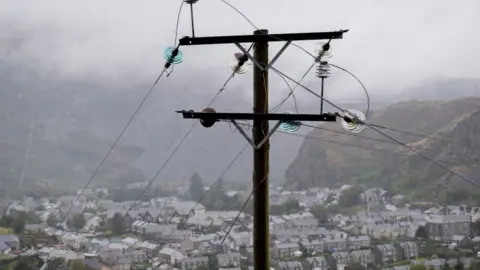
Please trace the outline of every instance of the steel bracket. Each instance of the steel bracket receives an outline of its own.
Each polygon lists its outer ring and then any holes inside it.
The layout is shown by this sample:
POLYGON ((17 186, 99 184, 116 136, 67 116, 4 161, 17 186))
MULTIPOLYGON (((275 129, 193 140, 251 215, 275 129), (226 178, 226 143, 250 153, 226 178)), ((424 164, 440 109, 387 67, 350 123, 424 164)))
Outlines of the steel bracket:
POLYGON ((255 144, 251 138, 249 137, 241 126, 241 125, 237 123, 234 119, 230 119, 231 123, 238 129, 240 133, 255 150, 259 150, 269 139, 281 125, 283 121, 278 121, 272 129, 271 128, 269 132, 256 146, 255 144))

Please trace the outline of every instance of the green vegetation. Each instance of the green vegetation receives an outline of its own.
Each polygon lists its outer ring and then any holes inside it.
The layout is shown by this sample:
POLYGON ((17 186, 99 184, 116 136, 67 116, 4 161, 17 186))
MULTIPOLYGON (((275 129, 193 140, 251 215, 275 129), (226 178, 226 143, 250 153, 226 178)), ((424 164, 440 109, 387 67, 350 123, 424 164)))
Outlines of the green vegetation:
POLYGON ((109 220, 109 227, 111 232, 115 235, 119 235, 124 234, 126 230, 124 220, 124 216, 120 213, 115 213, 113 217, 109 220))
MULTIPOLYGON (((473 205, 480 205, 480 192, 457 177, 453 177, 444 169, 439 167, 417 154, 407 153, 397 145, 361 140, 355 137, 340 135, 315 129, 308 135, 360 146, 365 148, 348 147, 336 144, 327 144, 311 139, 306 139, 296 158, 286 173, 287 183, 295 189, 323 186, 338 187, 344 184, 361 184, 384 188, 393 194, 402 193, 410 201, 432 201, 449 204, 460 204, 469 202, 473 205), (402 152, 399 156, 388 152, 402 152), (369 150, 369 148, 380 150, 385 152, 369 150)), ((445 164, 451 169, 471 177, 477 174, 474 167, 478 165, 478 149, 474 145, 480 138, 478 131, 480 124, 480 99, 463 99, 429 105, 413 101, 393 105, 381 111, 373 112, 370 118, 376 122, 389 123, 391 128, 424 134, 447 140, 462 142, 461 146, 454 146, 438 140, 399 133, 395 135, 397 139, 420 148, 434 149, 435 151, 426 150, 422 152, 445 164), (436 115, 442 115, 442 120, 430 120, 436 115), (459 112, 466 112, 460 119, 459 112)), ((363 130, 363 136, 385 140, 382 136, 371 130, 363 130)), ((349 205, 354 203, 349 200, 341 202, 349 205)))
POLYGON ((8 228, 12 230, 15 234, 19 234, 23 232, 25 227, 25 224, 34 224, 39 223, 39 218, 35 214, 35 213, 30 212, 16 211, 12 211, 9 215, 5 215, 0 218, 0 227, 8 228))
POLYGON ((328 222, 329 220, 329 212, 327 208, 323 205, 316 205, 310 208, 310 213, 318 220, 320 224, 324 224, 328 222))
POLYGON ((198 174, 195 173, 190 180, 189 193, 189 199, 196 201, 203 197, 202 203, 206 208, 211 210, 226 211, 239 210, 244 203, 238 195, 230 196, 232 197, 226 195, 226 190, 224 187, 223 180, 221 179, 216 182, 210 189, 206 194, 204 188, 203 181, 198 174))
POLYGON ((49 227, 51 227, 55 228, 57 225, 57 218, 54 214, 50 214, 48 217, 46 222, 49 227))
POLYGON ((303 207, 301 207, 297 199, 290 199, 285 202, 279 205, 271 205, 270 208, 270 214, 273 215, 287 215, 295 213, 297 213, 303 210, 303 207))
POLYGON ((67 227, 71 229, 77 230, 77 231, 85 227, 86 221, 85 217, 83 213, 76 213, 72 218, 67 220, 67 227))
POLYGON ((361 204, 361 200, 360 195, 364 190, 364 188, 360 186, 355 186, 348 189, 344 190, 340 196, 338 201, 338 205, 343 208, 345 207, 349 207, 354 206, 361 204))

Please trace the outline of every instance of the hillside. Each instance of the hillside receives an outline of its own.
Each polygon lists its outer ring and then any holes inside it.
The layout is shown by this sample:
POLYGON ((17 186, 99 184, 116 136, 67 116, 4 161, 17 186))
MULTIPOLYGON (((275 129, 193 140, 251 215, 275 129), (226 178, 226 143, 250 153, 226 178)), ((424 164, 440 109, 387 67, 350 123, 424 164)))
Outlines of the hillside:
MULTIPOLYGON (((468 199, 468 190, 477 191, 472 186, 422 157, 395 143, 388 143, 389 139, 368 127, 358 135, 379 139, 384 141, 373 140, 322 130, 314 129, 308 135, 358 146, 363 148, 342 145, 311 139, 305 139, 294 161, 287 170, 286 175, 288 185, 293 188, 300 188, 318 186, 336 186, 346 183, 356 183, 368 186, 383 186, 395 193, 400 192, 408 195, 413 198, 419 198, 451 201, 455 194, 464 192, 463 198, 468 199)), ((480 97, 447 101, 410 101, 398 103, 372 113, 369 118, 372 123, 400 130, 426 135, 433 138, 422 137, 386 130, 385 132, 421 151, 423 153, 441 162, 448 167, 473 180, 479 175, 480 153, 480 97)), ((321 127, 343 132, 338 124, 322 124, 321 127)))

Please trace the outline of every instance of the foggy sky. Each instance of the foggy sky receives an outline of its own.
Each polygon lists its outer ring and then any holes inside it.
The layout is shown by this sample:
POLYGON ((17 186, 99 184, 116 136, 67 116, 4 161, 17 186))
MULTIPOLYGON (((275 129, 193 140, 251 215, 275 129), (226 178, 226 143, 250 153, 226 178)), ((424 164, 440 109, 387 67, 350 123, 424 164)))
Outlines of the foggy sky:
MULTIPOLYGON (((391 94, 428 79, 478 77, 476 65, 480 58, 474 49, 480 47, 480 41, 474 27, 480 23, 480 19, 474 16, 480 9, 479 0, 465 0, 452 4, 444 0, 400 1, 365 0, 335 1, 313 0, 230 0, 232 4, 242 11, 260 28, 269 29, 270 33, 328 31, 349 29, 342 40, 334 40, 332 44, 334 56, 331 61, 355 73, 372 93, 391 94)), ((110 0, 95 1, 91 0, 73 1, 47 0, 0 0, 0 59, 15 65, 22 65, 36 71, 47 80, 73 79, 113 86, 104 89, 115 89, 117 85, 140 85, 137 98, 130 98, 137 93, 132 91, 126 100, 110 98, 113 110, 98 116, 100 124, 116 119, 115 128, 105 128, 109 133, 98 134, 104 130, 96 127, 95 134, 111 139, 115 137, 127 118, 164 65, 163 49, 174 44, 174 31, 177 13, 181 0, 144 0, 140 1, 110 0)), ((179 121, 173 110, 187 108, 202 109, 231 73, 228 65, 237 49, 234 45, 185 47, 181 49, 184 55, 184 62, 176 67, 174 72, 167 82, 161 81, 155 94, 144 109, 150 117, 137 117, 126 136, 150 146, 140 162, 148 163, 147 178, 156 171, 158 164, 165 160, 180 136, 190 128, 192 121, 179 121), (161 127, 152 129, 152 122, 161 127), (151 129, 141 130, 145 125, 151 129)), ((208 147, 208 143, 219 143, 216 135, 224 133, 197 128, 208 140, 189 139, 171 162, 178 166, 168 165, 164 175, 178 176, 179 172, 187 177, 196 171, 203 175, 208 173, 216 175, 226 164, 245 142, 239 133, 226 138, 227 145, 208 147), (198 161, 210 158, 210 168, 198 161), (215 152, 225 152, 227 156, 217 156, 215 152)), ((254 29, 241 16, 219 0, 200 0, 195 6, 196 36, 250 34, 254 29)), ((312 62, 311 57, 291 46, 275 64, 278 69, 297 79, 301 76, 312 62)), ((328 83, 327 94, 334 102, 341 98, 348 99, 351 95, 362 96, 362 90, 354 80, 342 72, 334 72, 328 83)), ((271 155, 286 161, 281 164, 272 161, 272 170, 278 169, 276 177, 280 178, 301 143, 301 138, 294 146, 277 143, 275 136, 271 155)), ((239 92, 245 96, 246 104, 251 102, 251 72, 235 77, 227 88, 239 92)), ((288 94, 283 82, 271 72, 270 79, 270 95, 273 101, 279 100, 288 94)), ((179 37, 191 34, 188 6, 184 6, 180 22, 179 37)), ((318 101, 299 88, 296 92, 303 108, 309 103, 318 105, 318 101)), ((236 102, 231 98, 239 95, 220 95, 215 106, 226 108, 236 102)), ((304 82, 314 90, 319 90, 318 79, 311 73, 304 82)), ((251 164, 248 153, 242 157, 245 171, 250 171, 251 164)), ((279 42, 270 44, 270 59, 282 44, 279 42)), ((313 52, 315 42, 297 43, 313 52)), ((292 110, 293 105, 290 100, 285 106, 292 110)), ((61 89, 51 89, 52 97, 61 89)), ((97 107, 106 107, 103 100, 97 107)), ((229 128, 218 125, 217 130, 229 128)))
MULTIPOLYGON (((480 19, 475 17, 476 11, 480 10, 480 2, 473 0, 463 0, 455 4, 450 1, 437 0, 419 1, 383 1, 379 0, 349 1, 300 0, 295 2, 274 0, 231 0, 232 4, 245 13, 258 27, 268 29, 270 33, 324 31, 349 29, 344 38, 333 42, 334 56, 331 61, 348 69, 357 75, 371 91, 395 92, 420 81, 435 78, 477 77, 475 65, 480 59, 480 55, 473 50, 480 47, 480 39, 474 34, 480 19)), ((0 39, 5 40, 19 39, 13 51, 6 53, 5 46, 0 46, 2 50, 1 57, 34 67, 46 77, 101 77, 121 81, 150 82, 164 65, 163 50, 174 43, 174 31, 180 0, 159 1, 89 0, 82 1, 34 0, 0 0, 0 39)), ((254 29, 240 16, 219 0, 200 0, 195 6, 196 35, 201 36, 235 34, 250 34, 254 29)), ((228 64, 237 48, 233 45, 183 47, 184 62, 176 68, 175 75, 177 79, 195 72, 222 74, 229 72, 228 64)), ((296 78, 300 77, 311 62, 311 58, 292 46, 277 63, 277 68, 296 78)), ((361 88, 347 75, 335 73, 335 81, 331 85, 330 95, 344 96, 361 93, 361 88)), ((184 5, 180 22, 179 37, 191 34, 188 6, 184 5)), ((271 75, 272 95, 279 98, 287 92, 282 82, 271 75)), ((319 88, 313 72, 307 79, 307 84, 314 89, 319 88)), ((249 95, 251 82, 247 74, 242 81, 245 86, 244 94, 249 95)), ((314 42, 300 42, 307 49, 313 52, 314 42)), ((270 58, 281 44, 271 44, 270 58)), ((219 77, 218 85, 222 84, 225 76, 219 77)))

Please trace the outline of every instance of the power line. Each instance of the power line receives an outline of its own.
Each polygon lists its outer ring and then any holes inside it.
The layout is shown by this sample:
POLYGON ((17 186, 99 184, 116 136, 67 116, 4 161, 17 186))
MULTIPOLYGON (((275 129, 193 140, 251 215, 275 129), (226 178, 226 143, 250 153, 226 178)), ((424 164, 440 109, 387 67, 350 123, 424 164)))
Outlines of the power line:
POLYGON ((167 72, 167 78, 169 75, 167 71, 170 66, 173 73, 173 63, 175 58, 179 52, 178 48, 176 45, 177 38, 179 26, 179 22, 184 0, 181 0, 176 22, 174 47, 175 47, 164 66, 164 68, 151 87, 139 104, 134 112, 108 151, 97 167, 89 180, 78 196, 72 204, 66 214, 61 223, 65 222, 72 210, 75 205, 98 173, 101 168, 128 128, 133 121, 135 117, 143 106, 146 101, 153 91, 158 82, 166 72, 167 72))
MULTIPOLYGON (((297 101, 293 90, 294 90, 287 81, 284 77, 277 72, 275 72, 284 82, 287 86, 289 90, 289 94, 287 96, 287 100, 288 98, 288 97, 292 96, 294 103, 296 113, 298 114, 299 112, 297 101)), ((281 102, 279 105, 280 105, 284 103, 281 102)), ((275 107, 279 106, 278 105, 276 106, 275 107)), ((286 99, 285 100, 286 102, 286 99)))
MULTIPOLYGON (((362 124, 368 126, 382 135, 401 145, 423 157, 444 169, 451 173, 472 184, 480 188, 480 185, 473 181, 452 170, 430 157, 418 151, 412 147, 404 143, 382 131, 380 129, 365 121, 361 121, 356 118, 354 119, 350 119, 350 121, 357 121, 362 124)), ((315 96, 325 101, 341 111, 342 113, 346 111, 341 108, 335 104, 322 97, 307 87, 300 83, 292 79, 292 78, 277 70, 281 74, 286 78, 292 81, 297 84, 301 87, 315 96)), ((274 66, 270 68, 275 69, 274 66)))
MULTIPOLYGON (((198 120, 194 122, 194 123, 182 139, 159 169, 157 171, 153 177, 148 183, 146 187, 142 190, 138 197, 136 201, 138 202, 147 190, 152 184, 163 170, 179 149, 198 123, 200 121, 198 120)), ((206 195, 229 169, 238 158, 245 149, 245 147, 234 159, 227 167, 219 178, 210 187, 201 197, 196 203, 196 204, 189 212, 193 211, 197 205, 201 202, 206 195)), ((213 103, 224 90, 227 85, 231 80, 234 76, 237 70, 234 70, 228 78, 209 103, 207 107, 211 106, 213 103)), ((126 216, 134 207, 133 204, 127 211, 122 219, 124 220, 126 216)), ((253 45, 248 48, 247 52, 251 49, 253 45)))
MULTIPOLYGON (((273 112, 277 112, 283 104, 287 101, 290 96, 292 96, 295 90, 298 86, 298 84, 296 84, 293 88, 286 82, 290 88, 291 89, 290 92, 283 100, 273 107, 271 111, 273 112)), ((315 62, 312 63, 312 64, 306 71, 300 79, 299 82, 302 82, 306 76, 311 70, 315 65, 315 62)), ((285 77, 284 77, 277 72, 275 73, 282 77, 282 79, 286 80, 285 77)), ((297 112, 298 114, 298 111, 297 112)))
POLYGON ((252 190, 247 198, 241 207, 241 208, 239 211, 239 212, 233 221, 227 232, 223 238, 220 244, 220 246, 223 245, 224 242, 229 235, 231 231, 236 223, 238 219, 243 212, 249 201, 254 194, 256 189, 268 178, 269 172, 256 186, 252 188, 252 190))
MULTIPOLYGON (((213 188, 222 178, 230 169, 233 165, 243 153, 246 149, 248 145, 249 144, 246 144, 233 159, 223 171, 219 177, 217 179, 209 188, 199 199, 191 209, 188 213, 187 218, 183 221, 179 223, 179 225, 183 225, 187 223, 190 218, 190 213, 193 213, 195 208, 196 208, 206 196, 213 188)), ((178 230, 178 226, 177 225, 177 229, 176 229, 165 239, 167 240, 178 230)))
MULTIPOLYGON (((265 34, 280 41, 287 41, 272 35, 268 34, 268 32, 265 32, 261 30, 242 12, 232 4, 225 0, 219 0, 228 6, 241 16, 254 28, 259 31, 261 31, 265 34)), ((360 84, 364 91, 366 96, 367 102, 367 107, 366 111, 365 116, 368 116, 370 109, 370 97, 368 92, 366 88, 359 78, 351 72, 344 68, 334 64, 328 64, 347 73, 351 76, 360 84)), ((301 50, 305 53, 310 56, 314 59, 317 59, 317 57, 301 46, 292 42, 291 45, 301 50)), ((335 106, 328 101, 322 98, 323 101, 325 101, 331 105, 335 107, 335 106)), ((315 61, 310 68, 309 71, 315 65, 315 61)), ((287 96, 284 102, 288 99, 289 96, 287 96)))
MULTIPOLYGON (((325 138, 318 137, 314 136, 295 133, 288 132, 279 130, 275 131, 279 134, 293 136, 305 139, 310 139, 335 144, 346 147, 350 147, 355 148, 384 153, 409 157, 414 156, 414 154, 409 154, 398 151, 392 151, 384 149, 381 149, 370 147, 358 145, 345 142, 337 141, 325 138)), ((452 162, 442 161, 443 163, 448 164, 456 165, 458 163, 452 162)), ((252 127, 252 125, 241 123, 238 124, 242 126, 252 127)), ((471 165, 475 167, 477 166, 475 165, 471 165)))
MULTIPOLYGON (((377 138, 370 137, 348 132, 331 129, 323 127, 306 124, 302 123, 303 126, 313 128, 318 130, 322 130, 334 133, 355 137, 368 140, 397 145, 397 143, 390 140, 384 140, 377 138)), ((477 160, 480 159, 480 157, 471 157, 464 154, 456 154, 452 152, 448 152, 440 151, 438 150, 425 147, 416 146, 412 148, 435 152, 441 154, 449 155, 454 157, 458 157, 466 159, 473 159, 477 160)))
MULTIPOLYGON (((198 123, 200 121, 198 120, 194 122, 194 123, 180 142, 176 147, 171 153, 167 159, 157 171, 153 178, 152 178, 144 189, 143 189, 138 198, 137 203, 146 191, 151 185, 158 176, 163 170, 168 163, 175 154, 178 149, 180 148, 183 143, 193 130, 198 123)), ((211 106, 213 103, 224 90, 226 86, 231 80, 234 76, 235 72, 235 70, 234 70, 223 85, 222 86, 217 92, 210 102, 208 103, 207 107, 211 106)), ((128 213, 133 207, 132 207, 126 212, 128 213)), ((251 46, 250 46, 249 50, 253 47, 251 46)))
POLYGON ((93 173, 86 184, 77 197, 71 205, 67 213, 62 220, 61 224, 65 222, 71 212, 73 208, 79 200, 100 170, 107 159, 126 131, 146 101, 153 91, 158 82, 166 72, 167 68, 164 68, 137 107, 113 143, 93 173))
POLYGON ((453 174, 470 183, 475 186, 480 188, 480 184, 474 181, 469 179, 462 175, 454 171, 442 164, 430 157, 418 151, 412 147, 405 143, 393 137, 368 123, 364 124, 368 126, 377 132, 381 134, 395 142, 396 142, 401 145, 413 152, 421 156, 437 165, 453 174))
POLYGON ((434 140, 453 144, 460 145, 471 148, 472 146, 476 148, 480 148, 480 144, 475 144, 468 146, 461 142, 457 141, 449 140, 436 137, 429 135, 421 134, 408 131, 404 131, 402 130, 384 126, 383 125, 373 124, 369 124, 374 127, 378 128, 392 131, 409 135, 411 135, 419 137, 428 138, 434 140))

